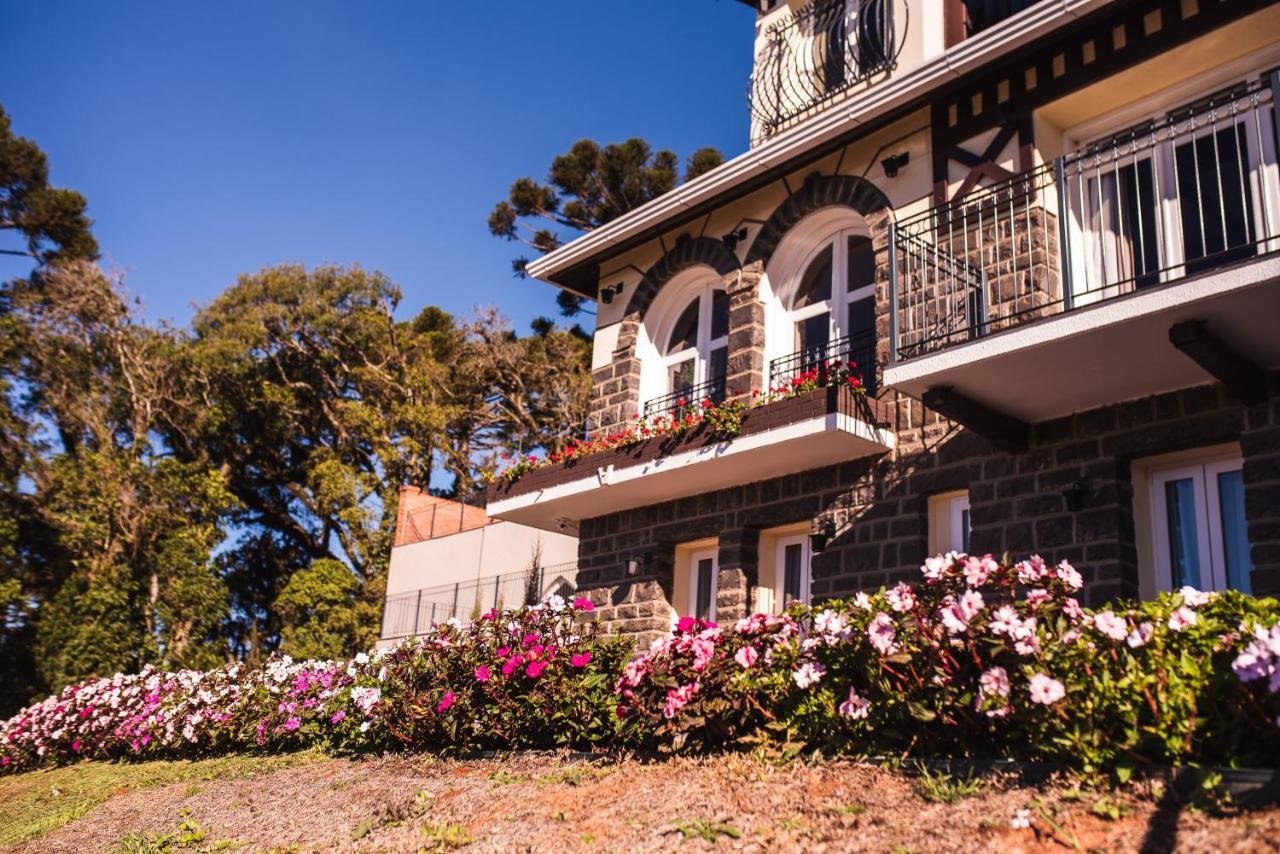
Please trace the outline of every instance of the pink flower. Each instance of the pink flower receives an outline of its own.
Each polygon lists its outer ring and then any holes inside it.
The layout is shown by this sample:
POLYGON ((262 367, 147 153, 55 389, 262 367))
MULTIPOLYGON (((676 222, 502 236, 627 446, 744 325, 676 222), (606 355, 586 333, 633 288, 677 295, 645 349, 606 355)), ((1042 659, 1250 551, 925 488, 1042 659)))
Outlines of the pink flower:
POLYGON ((526 675, 532 678, 539 678, 547 666, 547 662, 543 661, 532 661, 527 666, 525 670, 526 675))
POLYGON ((340 710, 334 712, 330 719, 330 724, 337 724, 346 718, 346 711, 340 710))
POLYGON ((1183 586, 1179 592, 1187 606, 1191 608, 1198 608, 1211 601, 1213 594, 1210 592, 1203 592, 1189 586, 1183 586))
POLYGON ((1118 616, 1109 610, 1104 610, 1094 616, 1094 626, 1100 633, 1114 641, 1124 641, 1129 633, 1127 622, 1124 618, 1118 616))
POLYGON ((1129 633, 1127 639, 1127 643, 1130 648, 1140 648, 1148 643, 1154 632, 1154 627, 1152 623, 1143 621, 1136 629, 1129 633))
POLYGON ((912 588, 904 582, 900 582, 886 593, 886 598, 895 612, 904 612, 912 610, 915 606, 916 601, 912 588))
POLYGON ((858 695, 853 687, 850 686, 848 698, 838 705, 838 711, 841 716, 854 720, 867 718, 871 705, 870 701, 858 695))
POLYGON ((581 668, 587 666, 593 658, 590 652, 584 652, 572 656, 570 660, 571 665, 575 668, 581 668))
POLYGON ((484 665, 480 665, 475 668, 474 673, 474 677, 477 682, 486 682, 490 680, 491 676, 490 669, 484 665))
POLYGON ((678 633, 685 634, 696 632, 698 629, 699 619, 687 616, 679 619, 675 628, 678 633))
POLYGON ((821 663, 815 662, 808 662, 801 665, 797 670, 792 673, 792 677, 797 686, 802 689, 806 689, 819 682, 824 674, 826 669, 821 663))
POLYGON ((1036 673, 1030 679, 1028 688, 1032 702, 1050 706, 1065 697, 1065 689, 1061 682, 1042 673, 1036 673))
POLYGON ((1198 615, 1189 607, 1185 605, 1180 607, 1171 614, 1168 620, 1168 627, 1173 631, 1180 632, 1198 621, 1198 615))
POLYGON ((758 651, 752 646, 744 646, 739 649, 735 655, 735 660, 743 669, 748 669, 754 665, 758 657, 758 651))
POLYGON ((1078 591, 1083 585, 1083 579, 1079 572, 1066 561, 1064 560, 1058 564, 1055 570, 1057 577, 1065 583, 1069 590, 1074 591, 1078 591))
POLYGON ((714 642, 704 637, 696 637, 691 643, 691 649, 693 656, 692 668, 695 672, 704 670, 714 657, 715 651, 715 646, 714 642))
POLYGON ((1019 582, 1025 584, 1033 584, 1038 582, 1047 574, 1045 563, 1039 555, 1033 555, 1028 559, 1017 564, 1015 568, 1019 582))
POLYGON ((1042 588, 1036 588, 1027 592, 1027 603, 1032 609, 1036 609, 1051 600, 1052 596, 1048 591, 1042 588))
POLYGON ((981 676, 979 682, 982 695, 989 697, 1008 697, 1010 690, 1010 682, 1006 670, 998 665, 985 671, 981 676))
POLYGON ((895 642, 896 638, 896 632, 893 620, 886 614, 880 611, 872 620, 868 626, 867 632, 870 643, 883 655, 887 656, 895 654, 899 648, 895 642))
POLYGON ((667 691, 665 700, 663 714, 666 719, 670 720, 675 718, 683 708, 699 690, 699 683, 689 683, 667 691))
POLYGON ((974 556, 967 557, 964 567, 964 575, 967 584, 972 587, 979 587, 986 583, 990 574, 999 566, 993 559, 991 555, 987 555, 981 558, 974 556))
POLYGON ((576 610, 588 612, 594 611, 595 607, 591 600, 584 596, 579 596, 573 600, 572 607, 576 610))
POLYGON ((1078 600, 1074 598, 1067 598, 1063 606, 1063 611, 1073 623, 1079 622, 1084 616, 1083 610, 1078 600))
POLYGON ((300 720, 296 717, 290 717, 285 722, 283 726, 286 731, 296 731, 300 726, 300 720))
POLYGON ((79 752, 81 745, 81 741, 77 739, 77 740, 73 741, 71 747, 74 752, 79 752))
POLYGON ((446 691, 441 700, 437 705, 436 710, 437 714, 442 714, 445 712, 454 704, 456 697, 455 693, 451 691, 446 691))
POLYGON ((926 559, 921 568, 922 574, 927 581, 934 582, 940 580, 950 563, 949 559, 941 555, 926 559))
POLYGON ((505 661, 502 667, 502 672, 504 676, 510 676, 524 664, 525 658, 520 655, 516 655, 509 658, 505 661))

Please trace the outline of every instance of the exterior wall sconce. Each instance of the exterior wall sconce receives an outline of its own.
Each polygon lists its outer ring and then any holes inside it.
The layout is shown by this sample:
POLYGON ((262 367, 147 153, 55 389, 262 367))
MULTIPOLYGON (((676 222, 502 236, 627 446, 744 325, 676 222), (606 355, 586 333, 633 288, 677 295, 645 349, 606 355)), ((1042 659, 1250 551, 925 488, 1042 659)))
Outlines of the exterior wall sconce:
POLYGON ((818 530, 814 531, 809 534, 809 541, 811 552, 815 554, 824 551, 831 540, 835 538, 836 530, 834 519, 828 518, 820 524, 818 530))
POLYGON ((909 161, 909 152, 901 152, 901 153, 886 157, 881 163, 883 169, 886 177, 891 178, 897 177, 899 172, 909 161))
POLYGON ((629 558, 626 562, 626 573, 629 577, 638 575, 641 567, 648 567, 653 562, 653 554, 650 550, 629 558))
POLYGON ((1092 498, 1096 490, 1092 479, 1088 477, 1083 477, 1078 479, 1065 489, 1062 493, 1067 511, 1074 513, 1082 511, 1088 499, 1092 498))
POLYGON ((624 288, 624 283, 620 282, 614 285, 604 287, 600 293, 600 300, 605 304, 611 304, 615 297, 621 294, 624 288))
POLYGON ((748 233, 747 226, 741 228, 725 235, 721 239, 722 243, 731 251, 735 250, 740 242, 746 239, 748 233))

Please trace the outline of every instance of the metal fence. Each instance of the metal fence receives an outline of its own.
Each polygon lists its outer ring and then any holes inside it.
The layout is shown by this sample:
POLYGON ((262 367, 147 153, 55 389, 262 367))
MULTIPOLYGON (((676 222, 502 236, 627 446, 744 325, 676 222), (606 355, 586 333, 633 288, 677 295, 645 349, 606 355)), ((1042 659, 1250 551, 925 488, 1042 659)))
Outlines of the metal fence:
POLYGON ((749 82, 748 99, 758 138, 768 136, 878 73, 893 69, 896 52, 892 15, 893 3, 888 0, 815 0, 769 28, 749 82))
POLYGON ((677 420, 681 419, 689 411, 699 411, 703 401, 709 400, 715 403, 723 402, 726 395, 726 380, 723 375, 698 384, 681 388, 646 402, 644 406, 644 415, 646 419, 661 415, 668 415, 677 420))
POLYGON ((891 233, 891 333, 894 357, 908 358, 1053 313, 1065 311, 1280 249, 1280 218, 1277 214, 1275 74, 1267 81, 1237 87, 1130 128, 1038 168, 898 223, 891 233))
POLYGON ((874 395, 878 387, 875 334, 873 330, 867 331, 836 339, 823 346, 808 348, 771 360, 769 367, 769 386, 774 387, 788 383, 799 375, 837 363, 844 365, 852 361, 857 366, 850 372, 859 377, 868 394, 874 395))
POLYGON ((385 640, 413 636, 451 618, 465 620, 491 609, 513 608, 538 602, 553 594, 567 596, 576 590, 577 562, 569 562, 479 579, 475 581, 436 586, 387 596, 384 607, 381 638, 385 640))

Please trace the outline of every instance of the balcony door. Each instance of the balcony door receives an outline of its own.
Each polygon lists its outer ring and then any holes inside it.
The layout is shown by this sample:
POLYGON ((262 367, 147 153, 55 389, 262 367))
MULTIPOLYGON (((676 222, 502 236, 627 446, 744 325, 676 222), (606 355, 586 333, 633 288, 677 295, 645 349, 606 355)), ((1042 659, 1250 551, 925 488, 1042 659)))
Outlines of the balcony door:
POLYGON ((689 599, 686 614, 705 620, 716 620, 716 595, 718 587, 718 551, 715 547, 691 552, 688 556, 689 599))
POLYGON ((804 534, 779 538, 777 543, 776 564, 778 576, 775 597, 782 610, 794 602, 807 603, 811 601, 811 553, 808 535, 804 534))
POLYGON ((1084 304, 1207 270, 1257 254, 1263 236, 1278 233, 1275 223, 1268 224, 1267 187, 1274 179, 1276 158, 1273 123, 1256 90, 1239 90, 1174 111, 1083 147, 1066 158, 1067 197, 1083 256, 1074 260, 1073 293, 1075 304, 1084 304))
POLYGON ((727 371, 728 354, 729 300, 724 289, 706 285, 690 300, 677 317, 660 351, 665 381, 665 397, 653 402, 662 403, 661 411, 677 412, 705 398, 720 400, 725 395, 724 381, 727 371))

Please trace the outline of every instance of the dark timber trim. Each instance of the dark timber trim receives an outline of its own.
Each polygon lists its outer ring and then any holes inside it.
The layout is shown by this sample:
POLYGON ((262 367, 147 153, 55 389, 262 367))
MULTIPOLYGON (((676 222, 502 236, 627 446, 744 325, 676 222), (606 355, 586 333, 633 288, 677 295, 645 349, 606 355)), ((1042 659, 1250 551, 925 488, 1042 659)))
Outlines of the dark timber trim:
POLYGON ((987 439, 1000 449, 1015 453, 1026 451, 1029 443, 1030 428, 1026 422, 997 411, 962 394, 950 386, 939 386, 928 390, 920 397, 924 406, 953 421, 987 439))
POLYGON ((1174 324, 1169 330, 1169 338, 1172 344, 1220 382, 1242 404, 1253 406, 1267 399, 1265 371, 1236 352, 1229 345, 1209 330, 1206 322, 1202 320, 1190 320, 1174 324))

